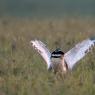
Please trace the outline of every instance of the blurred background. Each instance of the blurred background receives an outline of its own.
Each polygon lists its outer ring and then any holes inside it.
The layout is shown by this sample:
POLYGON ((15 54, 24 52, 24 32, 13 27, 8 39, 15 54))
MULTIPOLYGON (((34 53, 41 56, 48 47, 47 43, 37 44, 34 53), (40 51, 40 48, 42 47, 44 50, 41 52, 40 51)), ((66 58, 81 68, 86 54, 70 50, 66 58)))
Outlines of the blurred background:
POLYGON ((44 61, 39 55, 31 46, 29 42, 34 39, 38 39, 45 43, 48 48, 49 48, 50 52, 54 51, 57 48, 61 48, 62 51, 66 53, 69 50, 77 44, 85 39, 89 38, 95 35, 95 0, 0 0, 0 95, 95 95, 95 48, 93 48, 92 52, 89 53, 86 57, 79 61, 79 64, 76 65, 73 70, 69 72, 65 75, 56 74, 56 75, 52 72, 48 72, 47 69, 46 65, 44 61))
POLYGON ((12 16, 27 17, 39 17, 39 16, 43 17, 47 17, 54 16, 54 17, 61 16, 61 17, 66 15, 71 16, 75 15, 78 16, 95 16, 95 1, 93 0, 58 0, 60 1, 56 0, 0 0, 0 15, 3 16, 12 16))

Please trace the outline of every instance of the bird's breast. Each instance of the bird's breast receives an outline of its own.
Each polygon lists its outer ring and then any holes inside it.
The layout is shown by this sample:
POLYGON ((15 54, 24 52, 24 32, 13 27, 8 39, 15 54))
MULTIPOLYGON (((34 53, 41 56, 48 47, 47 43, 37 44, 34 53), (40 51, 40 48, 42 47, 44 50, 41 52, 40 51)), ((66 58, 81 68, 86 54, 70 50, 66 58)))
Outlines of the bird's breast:
POLYGON ((61 59, 59 58, 51 58, 51 61, 53 65, 57 65, 61 63, 61 59))
POLYGON ((58 72, 60 71, 58 70, 61 70, 62 65, 61 67, 62 64, 60 63, 62 62, 61 58, 51 58, 52 65, 55 73, 58 72))
POLYGON ((67 66, 65 62, 65 61, 60 58, 51 58, 51 63, 52 61, 53 68, 55 72, 67 72, 67 66))

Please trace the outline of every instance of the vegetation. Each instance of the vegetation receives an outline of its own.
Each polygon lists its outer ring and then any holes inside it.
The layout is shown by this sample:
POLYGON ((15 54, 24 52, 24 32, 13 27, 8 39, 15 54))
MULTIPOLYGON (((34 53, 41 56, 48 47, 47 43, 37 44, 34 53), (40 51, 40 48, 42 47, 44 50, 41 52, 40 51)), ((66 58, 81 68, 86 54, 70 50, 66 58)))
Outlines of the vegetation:
POLYGON ((9 18, 1 18, 0 21, 0 95, 85 95, 95 95, 95 49, 90 53, 82 60, 79 63, 81 64, 76 65, 72 72, 68 72, 65 76, 61 77, 57 75, 55 75, 51 72, 46 71, 46 65, 45 65, 43 60, 33 49, 29 43, 29 41, 36 38, 41 40, 42 41, 47 44, 48 48, 52 51, 57 47, 63 48, 61 49, 66 52, 70 49, 77 43, 85 39, 94 35, 95 35, 95 19, 87 18, 79 18, 75 18, 45 19, 40 19, 42 20, 36 19, 29 19, 9 18))

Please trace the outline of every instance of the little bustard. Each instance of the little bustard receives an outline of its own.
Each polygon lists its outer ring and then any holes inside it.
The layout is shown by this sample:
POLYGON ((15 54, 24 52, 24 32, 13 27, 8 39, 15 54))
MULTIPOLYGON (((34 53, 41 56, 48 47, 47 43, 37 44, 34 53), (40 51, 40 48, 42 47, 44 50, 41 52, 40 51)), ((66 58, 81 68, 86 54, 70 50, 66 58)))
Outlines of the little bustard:
POLYGON ((34 40, 30 41, 30 42, 35 50, 37 50, 38 53, 42 56, 45 61, 47 65, 47 69, 49 70, 53 70, 56 74, 56 72, 60 71, 64 73, 65 73, 70 70, 72 70, 75 65, 76 64, 77 64, 79 60, 83 58, 89 51, 90 53, 90 51, 95 45, 95 38, 89 38, 85 40, 84 40, 81 42, 77 44, 70 50, 66 53, 63 52, 59 49, 57 49, 51 53, 50 52, 47 48, 45 44, 39 40, 34 40))

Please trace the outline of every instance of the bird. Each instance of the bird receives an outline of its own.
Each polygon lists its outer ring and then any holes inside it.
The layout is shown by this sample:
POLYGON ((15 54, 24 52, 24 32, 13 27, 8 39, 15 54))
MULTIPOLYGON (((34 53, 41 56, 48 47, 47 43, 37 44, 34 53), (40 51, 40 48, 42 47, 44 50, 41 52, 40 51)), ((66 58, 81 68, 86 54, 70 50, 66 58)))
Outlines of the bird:
POLYGON ((95 44, 95 37, 92 37, 88 38, 82 41, 75 45, 75 46, 65 53, 59 48, 56 49, 52 52, 50 52, 50 51, 47 47, 42 41, 38 40, 34 39, 36 40, 31 40, 30 43, 35 50, 41 55, 47 65, 47 70, 50 71, 51 71, 51 70, 55 72, 53 73, 59 72, 59 71, 63 73, 67 73, 67 72, 72 70, 75 66, 75 65, 79 63, 78 61, 79 61, 83 58, 94 48, 95 44))

